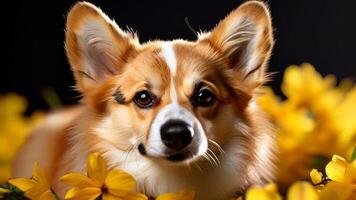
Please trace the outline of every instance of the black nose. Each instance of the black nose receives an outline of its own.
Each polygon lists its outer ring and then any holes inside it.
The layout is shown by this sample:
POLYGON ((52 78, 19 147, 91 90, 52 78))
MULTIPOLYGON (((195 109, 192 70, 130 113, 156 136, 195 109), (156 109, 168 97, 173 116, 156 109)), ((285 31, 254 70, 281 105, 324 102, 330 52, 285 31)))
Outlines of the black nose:
POLYGON ((186 123, 184 121, 178 120, 168 120, 161 128, 161 138, 164 144, 168 147, 172 149, 177 151, 180 150, 189 145, 192 140, 193 137, 193 133, 190 126, 186 123))

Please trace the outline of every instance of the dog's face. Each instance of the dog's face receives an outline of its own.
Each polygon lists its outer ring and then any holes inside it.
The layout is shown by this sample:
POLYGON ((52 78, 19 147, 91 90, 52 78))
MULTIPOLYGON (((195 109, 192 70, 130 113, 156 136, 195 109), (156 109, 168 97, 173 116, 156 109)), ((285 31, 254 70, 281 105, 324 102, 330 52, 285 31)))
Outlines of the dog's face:
POLYGON ((156 41, 140 44, 135 36, 122 30, 96 7, 87 3, 80 3, 73 7, 68 16, 66 35, 66 50, 77 82, 77 86, 84 96, 84 102, 95 116, 92 129, 92 144, 106 153, 114 148, 116 152, 125 152, 121 156, 139 152, 144 158, 167 164, 178 165, 197 161, 203 158, 214 158, 213 154, 218 154, 222 147, 233 138, 237 137, 247 143, 253 135, 246 134, 246 128, 249 124, 247 110, 253 101, 255 91, 265 80, 265 66, 270 54, 273 44, 270 16, 266 7, 260 2, 248 2, 232 12, 210 32, 202 33, 196 41, 190 42, 181 40, 167 41, 156 41))

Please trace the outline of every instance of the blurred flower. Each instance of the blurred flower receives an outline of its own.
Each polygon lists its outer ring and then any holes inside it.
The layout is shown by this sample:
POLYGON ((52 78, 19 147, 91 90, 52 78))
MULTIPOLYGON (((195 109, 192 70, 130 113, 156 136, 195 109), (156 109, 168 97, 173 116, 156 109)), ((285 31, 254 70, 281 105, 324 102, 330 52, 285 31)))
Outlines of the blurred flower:
POLYGON ((52 193, 51 187, 46 177, 44 170, 40 169, 37 162, 34 165, 33 171, 32 178, 29 179, 25 178, 20 178, 10 179, 8 182, 21 190, 25 192, 25 196, 30 199, 47 200, 55 200, 56 196, 52 193))
POLYGON ((169 193, 163 194, 158 196, 156 200, 194 200, 195 198, 195 192, 193 191, 187 190, 183 190, 177 193, 169 193))
POLYGON ((91 199, 93 200, 100 197, 104 200, 145 200, 149 199, 144 195, 133 191, 136 187, 136 183, 133 177, 123 171, 119 170, 112 170, 107 173, 106 164, 104 160, 99 153, 94 153, 89 155, 87 162, 87 177, 79 173, 70 173, 62 176, 60 180, 64 183, 69 186, 74 187, 67 192, 65 196, 65 200, 86 200, 91 199))
POLYGON ((282 198, 280 194, 278 193, 277 186, 274 184, 269 184, 264 187, 255 187, 248 190, 246 194, 246 200, 281 200, 282 198))
POLYGON ((286 69, 281 87, 286 99, 283 100, 275 95, 270 88, 263 88, 264 95, 260 97, 259 103, 263 109, 270 117, 277 127, 277 140, 279 147, 279 156, 280 160, 277 165, 279 171, 278 176, 278 185, 284 190, 292 183, 296 180, 308 179, 310 171, 314 168, 319 170, 323 169, 328 160, 335 154, 348 157, 351 155, 352 151, 356 144, 356 87, 348 80, 341 81, 337 88, 335 76, 329 76, 323 77, 309 64, 302 64, 300 67, 296 66, 291 66, 286 69))
POLYGON ((31 115, 31 117, 26 117, 23 115, 26 109, 27 105, 25 98, 16 94, 11 93, 4 95, 0 95, 0 160, 0 183, 5 183, 9 177, 10 179, 11 167, 11 163, 14 156, 18 148, 23 142, 32 128, 36 126, 40 122, 44 115, 40 112, 36 112, 31 115))
POLYGON ((331 182, 327 184, 323 189, 320 196, 320 200, 354 200, 356 199, 356 195, 355 186, 335 182, 331 182))
POLYGON ((308 182, 302 181, 298 181, 291 185, 292 186, 288 189, 287 198, 289 200, 318 200, 319 198, 319 194, 318 194, 316 189, 308 182))
POLYGON ((335 83, 335 76, 328 76, 324 78, 319 74, 317 73, 312 65, 305 63, 301 67, 297 66, 291 66, 287 68, 284 75, 283 82, 281 87, 284 94, 287 96, 288 100, 299 106, 303 106, 314 105, 315 102, 318 101, 318 97, 323 95, 325 91, 326 91, 334 87, 335 83))

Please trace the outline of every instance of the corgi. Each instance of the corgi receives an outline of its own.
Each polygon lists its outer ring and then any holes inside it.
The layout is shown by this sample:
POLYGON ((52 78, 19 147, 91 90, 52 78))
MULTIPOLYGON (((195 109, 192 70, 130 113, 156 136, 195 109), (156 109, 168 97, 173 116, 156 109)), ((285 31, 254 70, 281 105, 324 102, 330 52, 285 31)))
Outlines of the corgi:
POLYGON ((38 161, 41 167, 45 168, 54 190, 63 196, 67 189, 58 179, 67 172, 85 172, 87 155, 91 152, 100 152, 105 160, 109 169, 121 169, 132 175, 138 181, 136 190, 154 198, 163 193, 188 189, 196 191, 196 200, 219 200, 228 199, 254 185, 261 185, 273 180, 274 164, 274 146, 273 127, 256 102, 260 86, 266 82, 268 76, 266 69, 274 43, 271 19, 268 7, 261 1, 247 1, 229 14, 209 32, 201 32, 195 41, 188 41, 180 39, 169 41, 158 40, 140 43, 136 34, 124 31, 98 8, 88 2, 80 2, 74 5, 68 14, 66 26, 65 45, 68 59, 76 81, 76 87, 82 95, 82 100, 78 105, 60 110, 48 115, 44 121, 31 135, 18 152, 13 165, 13 177, 30 177, 34 161, 38 161))

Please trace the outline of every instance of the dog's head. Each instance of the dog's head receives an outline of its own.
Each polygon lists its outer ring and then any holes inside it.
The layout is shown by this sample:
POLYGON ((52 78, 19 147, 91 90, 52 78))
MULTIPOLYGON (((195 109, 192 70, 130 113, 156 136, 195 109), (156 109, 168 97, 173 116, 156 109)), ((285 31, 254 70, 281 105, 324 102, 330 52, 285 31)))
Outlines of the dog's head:
POLYGON ((96 7, 88 3, 78 3, 73 7, 68 16, 66 31, 66 49, 77 83, 77 87, 84 97, 83 101, 93 116, 90 129, 87 134, 94 138, 93 147, 101 149, 104 153, 125 152, 117 157, 135 153, 147 159, 171 165, 193 162, 208 156, 210 151, 216 152, 234 137, 239 137, 247 141, 254 136, 246 134, 247 127, 251 126, 248 114, 246 110, 253 105, 256 88, 264 83, 266 67, 273 44, 273 38, 269 11, 262 2, 252 1, 244 4, 232 12, 210 32, 201 33, 196 41, 175 40, 171 41, 154 41, 140 44, 135 34, 124 31, 96 7))

